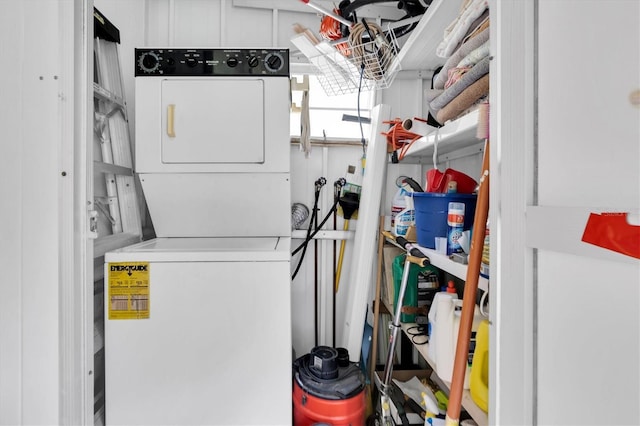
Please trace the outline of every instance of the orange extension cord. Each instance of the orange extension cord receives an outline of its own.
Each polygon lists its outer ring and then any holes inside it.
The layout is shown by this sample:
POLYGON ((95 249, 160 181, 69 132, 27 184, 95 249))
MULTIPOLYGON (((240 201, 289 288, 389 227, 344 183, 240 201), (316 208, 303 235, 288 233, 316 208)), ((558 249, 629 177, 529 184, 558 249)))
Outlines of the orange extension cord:
MULTIPOLYGON (((342 33, 340 23, 334 19, 330 16, 324 16, 321 21, 320 30, 320 35, 327 40, 333 41, 342 38, 342 33)), ((349 44, 347 42, 343 42, 336 45, 336 49, 345 56, 349 56, 350 54, 349 44)), ((337 15, 341 15, 339 9, 334 9, 333 12, 337 15)))
POLYGON ((390 121, 386 121, 383 123, 392 125, 391 129, 387 132, 382 132, 382 135, 386 136, 388 145, 392 148, 393 151, 398 151, 398 160, 402 160, 410 147, 414 142, 422 137, 421 135, 414 133, 403 128, 401 119, 397 119, 390 121))

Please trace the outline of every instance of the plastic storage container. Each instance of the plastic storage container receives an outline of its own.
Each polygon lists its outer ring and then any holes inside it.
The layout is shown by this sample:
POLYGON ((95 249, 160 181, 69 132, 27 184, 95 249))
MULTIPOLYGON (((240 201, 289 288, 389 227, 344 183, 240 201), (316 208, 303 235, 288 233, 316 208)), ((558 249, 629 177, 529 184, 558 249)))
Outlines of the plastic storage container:
POLYGON ((417 238, 417 243, 421 246, 426 248, 435 249, 435 237, 441 237, 446 238, 448 233, 448 226, 447 222, 449 203, 454 202, 464 203, 465 207, 464 224, 463 229, 468 230, 472 228, 475 212, 476 201, 477 197, 476 194, 467 194, 455 193, 451 194, 441 193, 417 193, 413 193, 415 212, 415 218, 417 238))

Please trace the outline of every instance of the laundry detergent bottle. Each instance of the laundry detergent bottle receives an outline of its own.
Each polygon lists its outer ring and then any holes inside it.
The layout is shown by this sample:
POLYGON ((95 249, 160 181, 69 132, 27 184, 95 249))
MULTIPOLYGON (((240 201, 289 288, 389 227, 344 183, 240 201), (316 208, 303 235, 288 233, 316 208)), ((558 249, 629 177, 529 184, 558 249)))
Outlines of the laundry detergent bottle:
POLYGON ((407 205, 406 204, 406 198, 404 198, 410 194, 401 186, 399 186, 397 191, 392 201, 391 212, 391 231, 395 233, 395 223, 397 215, 401 212, 406 209, 407 205))
POLYGON ((408 230, 411 226, 415 224, 415 212, 413 200, 412 196, 405 196, 405 207, 402 211, 398 212, 394 219, 392 231, 395 236, 406 236, 408 230))
POLYGON ((442 291, 435 294, 431 307, 428 314, 429 344, 427 352, 430 359, 437 365, 437 350, 439 337, 438 334, 439 333, 438 318, 444 316, 444 312, 439 314, 440 307, 441 305, 443 310, 448 310, 451 305, 452 307, 453 300, 458 298, 456 290, 453 281, 449 281, 446 291, 442 291))
MULTIPOLYGON (((461 318, 462 299, 458 299, 456 294, 455 298, 441 297, 438 302, 438 306, 435 316, 435 335, 433 341, 430 340, 434 349, 436 372, 440 378, 446 382, 451 382, 453 373, 453 369, 461 318)), ((474 306, 474 316, 472 324, 472 335, 469 347, 469 360, 464 382, 464 388, 469 390, 470 367, 471 361, 475 347, 475 334, 482 319, 478 306, 474 306)))

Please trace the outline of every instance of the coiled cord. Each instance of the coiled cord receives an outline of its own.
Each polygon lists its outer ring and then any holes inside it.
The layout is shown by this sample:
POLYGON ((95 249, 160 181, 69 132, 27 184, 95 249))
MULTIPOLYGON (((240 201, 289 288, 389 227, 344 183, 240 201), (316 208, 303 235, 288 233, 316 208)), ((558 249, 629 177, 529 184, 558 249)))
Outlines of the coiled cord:
POLYGON ((422 136, 407 130, 402 126, 402 121, 398 119, 391 121, 385 121, 384 123, 392 125, 392 126, 388 132, 383 132, 382 134, 387 137, 387 142, 394 151, 398 151, 398 159, 402 160, 413 143, 422 137, 422 136))
POLYGON ((392 47, 387 40, 381 27, 374 23, 368 23, 364 20, 360 23, 356 23, 350 28, 349 41, 352 48, 352 57, 356 64, 360 66, 364 66, 364 76, 369 79, 374 80, 380 80, 384 75, 384 67, 385 59, 394 54, 392 47))
MULTIPOLYGON (((325 14, 321 21, 320 28, 319 32, 321 36, 327 40, 332 41, 337 40, 343 37, 341 26, 341 24, 332 17, 325 14)), ((346 57, 348 57, 351 53, 348 42, 343 42, 335 45, 335 47, 340 53, 346 57)), ((337 15, 341 15, 340 10, 336 8, 332 11, 337 15)))

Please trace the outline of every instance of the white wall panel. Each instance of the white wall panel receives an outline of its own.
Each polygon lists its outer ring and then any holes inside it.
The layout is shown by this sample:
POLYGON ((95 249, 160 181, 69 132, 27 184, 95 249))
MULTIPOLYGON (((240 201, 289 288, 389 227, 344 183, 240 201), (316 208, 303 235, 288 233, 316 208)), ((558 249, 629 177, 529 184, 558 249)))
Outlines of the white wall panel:
POLYGON ((3 30, 2 55, 12 58, 13 65, 0 83, 0 91, 7 107, 3 112, 3 124, 9 137, 0 144, 1 174, 0 184, 5 207, 0 212, 1 229, 0 266, 3 271, 0 290, 0 349, 0 424, 56 424, 59 420, 60 395, 59 388, 59 270, 58 243, 59 207, 58 192, 61 180, 59 151, 61 133, 59 104, 66 94, 60 92, 60 80, 72 77, 60 74, 62 58, 59 34, 59 3, 50 1, 6 2, 1 20, 3 30))
POLYGON ((222 24, 224 21, 221 16, 221 1, 193 0, 179 0, 181 1, 169 2, 174 4, 174 22, 175 22, 173 46, 180 47, 219 46, 221 42, 221 32, 225 30, 222 24))
POLYGON ((560 2, 541 1, 539 34, 540 48, 540 123, 540 136, 539 158, 544 171, 540 176, 539 188, 540 204, 571 206, 640 206, 640 167, 640 118, 638 108, 631 105, 629 99, 631 92, 640 88, 640 55, 638 51, 640 3, 626 0, 610 1, 604 6, 602 2, 573 0, 560 2), (607 31, 567 30, 567 23, 576 19, 585 24, 581 28, 601 28, 607 31))
MULTIPOLYGON (((325 177, 327 183, 321 191, 319 206, 319 222, 325 217, 333 202, 334 182, 341 177, 345 177, 349 165, 357 165, 363 150, 358 146, 344 146, 329 148, 314 146, 308 159, 295 144, 292 148, 291 164, 292 186, 292 202, 301 202, 309 208, 311 216, 314 200, 314 182, 321 177, 325 177)), ((292 284, 292 294, 293 342, 297 355, 304 355, 314 346, 314 271, 315 245, 312 241, 308 248, 303 265, 292 284)), ((320 278, 320 291, 330 298, 333 285, 333 271, 332 240, 319 241, 319 266, 323 261, 329 266, 324 281, 320 278), (322 249, 326 246, 326 252, 322 249)), ((342 274, 341 287, 337 297, 343 298, 346 293, 346 281, 350 263, 353 241, 346 241, 344 263, 342 274)), ((331 309, 323 315, 328 321, 320 326, 330 331, 321 335, 319 343, 332 345, 331 322, 331 309)), ((336 226, 338 230, 342 230, 344 225, 343 217, 339 215, 336 226)), ((348 225, 350 230, 356 229, 358 220, 353 218, 348 225)), ((299 246, 303 240, 296 239, 292 240, 292 250, 299 246)), ((292 258, 292 272, 297 264, 300 253, 292 258)), ((326 229, 333 229, 333 217, 326 224, 326 229)), ((338 319, 343 316, 344 312, 337 312, 338 319)), ((336 244, 339 251, 340 240, 336 244)), ((318 271, 320 277, 323 271, 318 271)))
MULTIPOLYGON (((623 0, 603 2, 593 1, 561 1, 539 0, 538 49, 538 207, 556 207, 561 215, 564 207, 599 207, 613 211, 640 210, 640 111, 630 103, 630 93, 640 88, 640 2, 623 0), (602 31, 584 31, 598 28, 602 31)), ((640 368, 640 261, 620 262, 559 252, 560 244, 538 249, 537 276, 537 415, 539 424, 640 424, 640 368)), ((580 245, 579 237, 550 220, 534 224, 530 218, 530 234, 553 228, 559 237, 573 238, 572 244, 580 245)))
MULTIPOLYGON (((23 183, 22 146, 21 142, 23 130, 19 123, 23 105, 21 77, 22 66, 8 67, 4 72, 4 77, 0 82, 0 93, 3 100, 0 104, 0 113, 3 118, 5 141, 0 144, 0 196, 5 207, 0 210, 0 267, 3 273, 0 283, 0 378, 0 424, 16 424, 20 422, 22 410, 21 330, 22 312, 22 292, 21 285, 23 272, 21 266, 23 248, 22 239, 22 203, 23 193, 20 189, 23 183)), ((24 13, 16 1, 5 6, 0 18, 0 27, 13 37, 0 37, 0 52, 4 58, 12 57, 16 64, 21 64, 22 54, 21 47, 24 43, 24 35, 21 29, 24 13)))
POLYGON ((223 42, 228 46, 237 47, 277 47, 277 42, 272 35, 273 31, 272 11, 267 9, 237 8, 232 6, 231 1, 226 1, 226 11, 223 42))
POLYGON ((24 50, 30 52, 40 51, 40 55, 24 55, 22 79, 24 104, 19 123, 23 128, 22 174, 24 178, 21 190, 23 194, 21 209, 23 250, 20 263, 23 269, 22 288, 23 320, 22 324, 23 416, 22 421, 26 424, 38 424, 49 423, 58 417, 59 396, 58 391, 59 346, 58 309, 58 180, 61 179, 58 152, 60 138, 57 79, 61 78, 58 63, 60 48, 57 36, 41 38, 40 34, 58 35, 57 19, 49 19, 58 16, 57 2, 25 2, 24 50), (47 206, 47 214, 41 214, 42 206, 47 206), (42 13, 43 8, 47 10, 47 14, 42 13))
MULTIPOLYGON (((146 46, 173 46, 174 36, 174 19, 173 8, 170 8, 170 3, 174 4, 168 0, 135 0, 144 3, 144 14, 142 22, 144 22, 146 28, 144 40, 146 46)), ((128 28, 121 29, 127 31, 136 30, 128 28)), ((100 1, 104 0, 97 0, 96 5, 100 1)))
POLYGON ((540 338, 538 350, 538 425, 598 424, 623 425, 640 424, 640 387, 638 383, 640 376, 640 312, 638 305, 640 298, 638 267, 628 264, 590 258, 586 269, 584 257, 539 250, 538 294, 541 310, 538 317, 538 330, 540 338))

